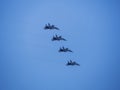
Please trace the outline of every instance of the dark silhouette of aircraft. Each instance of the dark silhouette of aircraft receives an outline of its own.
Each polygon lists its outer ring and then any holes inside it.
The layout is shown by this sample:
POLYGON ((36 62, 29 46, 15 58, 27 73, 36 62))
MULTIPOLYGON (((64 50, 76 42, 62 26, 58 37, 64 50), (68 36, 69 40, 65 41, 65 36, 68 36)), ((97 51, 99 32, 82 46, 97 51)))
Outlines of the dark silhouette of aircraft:
POLYGON ((66 66, 71 66, 69 65, 74 66, 75 65, 80 66, 80 64, 79 64, 74 61, 71 60, 67 62, 66 66))
POLYGON ((60 46, 59 52, 73 52, 73 51, 67 48, 64 48, 64 46, 61 48, 60 46))
POLYGON ((66 39, 65 39, 61 36, 55 35, 54 37, 53 35, 52 41, 56 41, 54 40, 59 41, 61 40, 66 41, 66 39))
POLYGON ((58 30, 60 29, 54 25, 50 25, 50 23, 49 23, 45 25, 44 29, 46 30, 50 29, 48 30, 55 30, 53 29, 58 30))

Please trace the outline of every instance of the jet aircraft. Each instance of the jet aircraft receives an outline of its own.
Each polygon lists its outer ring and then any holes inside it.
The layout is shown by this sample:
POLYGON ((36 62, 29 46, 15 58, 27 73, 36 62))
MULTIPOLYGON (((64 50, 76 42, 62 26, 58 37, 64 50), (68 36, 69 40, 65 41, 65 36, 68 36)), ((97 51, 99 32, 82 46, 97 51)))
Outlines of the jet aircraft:
POLYGON ((48 30, 55 30, 53 29, 58 30, 60 29, 54 25, 50 25, 50 23, 49 23, 45 25, 44 29, 46 30, 50 29, 48 30))
POLYGON ((67 48, 66 49, 63 45, 62 49, 60 46, 59 52, 73 52, 73 51, 67 48))
POLYGON ((65 39, 61 36, 55 35, 54 37, 53 35, 52 41, 60 41, 61 40, 66 41, 66 39, 65 39))
POLYGON ((80 64, 79 64, 74 61, 71 60, 67 62, 66 66, 70 66, 68 65, 74 66, 75 65, 80 66, 80 64))

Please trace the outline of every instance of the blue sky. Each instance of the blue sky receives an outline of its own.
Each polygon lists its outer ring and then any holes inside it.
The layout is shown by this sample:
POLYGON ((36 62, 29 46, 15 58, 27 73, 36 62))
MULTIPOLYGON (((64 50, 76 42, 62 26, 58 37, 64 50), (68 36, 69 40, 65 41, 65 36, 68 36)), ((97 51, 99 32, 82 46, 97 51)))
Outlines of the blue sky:
POLYGON ((1 11, 0 18, 1 18, 0 35, 0 90, 120 90, 120 46, 119 34, 120 32, 120 0, 0 0, 0 13, 1 11), (59 31, 47 31, 43 30, 44 26, 48 22, 57 26, 62 30, 59 31), (51 37, 56 34, 61 35, 69 41, 51 42, 51 37), (73 53, 58 53, 58 49, 62 46, 68 47, 75 52, 73 53), (70 67, 65 66, 66 62, 71 59, 79 63, 80 63, 80 67, 76 66, 70 67))

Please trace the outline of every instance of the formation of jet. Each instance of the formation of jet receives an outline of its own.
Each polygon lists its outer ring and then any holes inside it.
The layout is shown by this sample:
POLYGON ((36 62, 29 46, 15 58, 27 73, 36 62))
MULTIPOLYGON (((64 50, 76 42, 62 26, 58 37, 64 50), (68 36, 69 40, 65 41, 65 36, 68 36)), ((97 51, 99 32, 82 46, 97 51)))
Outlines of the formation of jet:
MULTIPOLYGON (((44 30, 61 30, 59 28, 54 25, 52 25, 49 23, 44 26, 44 30)), ((53 36, 51 40, 54 41, 61 41, 59 40, 68 41, 66 39, 61 36, 57 35, 53 36)), ((76 66, 74 65, 79 66, 81 65, 76 62, 71 60, 69 60, 66 64, 66 66, 76 66)), ((66 48, 63 46, 59 48, 58 52, 74 52, 68 48, 66 48)))
POLYGON ((50 25, 50 23, 46 24, 44 28, 45 30, 49 29, 50 30, 55 30, 53 29, 58 30, 60 29, 54 25, 50 25))
POLYGON ((61 36, 55 35, 54 37, 53 35, 52 41, 56 41, 54 40, 59 41, 61 40, 66 41, 66 39, 65 39, 61 36))
POLYGON ((67 48, 63 47, 61 48, 60 46, 59 52, 73 52, 73 51, 67 48))
POLYGON ((75 65, 80 66, 80 64, 79 64, 74 61, 71 60, 67 62, 66 66, 71 66, 69 65, 74 66, 75 65))

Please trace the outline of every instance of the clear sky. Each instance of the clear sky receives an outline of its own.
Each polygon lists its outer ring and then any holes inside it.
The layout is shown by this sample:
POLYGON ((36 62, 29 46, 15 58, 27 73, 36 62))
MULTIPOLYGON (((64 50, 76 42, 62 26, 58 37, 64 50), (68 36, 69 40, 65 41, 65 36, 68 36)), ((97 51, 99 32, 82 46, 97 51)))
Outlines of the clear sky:
POLYGON ((120 90, 120 29, 120 0, 0 0, 0 61, 0 90, 120 90), (48 22, 55 25, 61 29, 60 31, 47 31, 43 30, 45 24, 49 23, 48 22), (56 34, 61 35, 68 40, 67 41, 53 42, 51 40, 52 36, 56 34), (67 47, 74 51, 73 53, 59 53, 58 50, 61 46, 67 47), (65 65, 70 59, 79 63, 82 66, 71 66, 67 67, 65 65))

